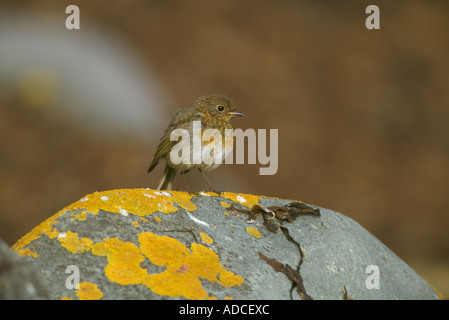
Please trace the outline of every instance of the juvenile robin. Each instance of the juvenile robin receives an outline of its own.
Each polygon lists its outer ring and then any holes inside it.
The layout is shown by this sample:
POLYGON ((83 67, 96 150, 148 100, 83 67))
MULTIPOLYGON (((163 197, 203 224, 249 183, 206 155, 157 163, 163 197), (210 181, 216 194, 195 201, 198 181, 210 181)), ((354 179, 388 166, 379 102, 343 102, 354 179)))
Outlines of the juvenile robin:
MULTIPOLYGON (((198 169, 202 173, 215 169, 220 165, 215 161, 203 161, 196 163, 192 161, 195 156, 194 152, 205 152, 221 158, 221 164, 225 158, 233 150, 234 139, 226 136, 230 134, 226 129, 232 129, 231 119, 235 116, 243 116, 243 114, 237 111, 232 100, 227 96, 220 94, 214 94, 205 96, 199 98, 190 105, 179 109, 174 114, 165 130, 157 148, 152 162, 148 170, 148 173, 152 171, 163 158, 166 162, 163 176, 157 188, 159 190, 171 190, 172 185, 177 172, 180 171, 181 176, 194 169, 198 169), (190 136, 189 145, 190 154, 186 155, 191 161, 184 161, 177 163, 171 159, 170 153, 172 149, 179 141, 171 141, 170 137, 174 129, 186 129, 190 136), (201 140, 201 151, 193 147, 193 139, 194 125, 195 121, 200 121, 201 125, 201 135, 207 129, 217 129, 220 134, 221 142, 221 149, 215 148, 215 144, 218 140, 214 137, 207 141, 201 140), (218 149, 218 153, 214 154, 218 149)), ((203 175, 212 190, 213 188, 208 179, 203 175)))

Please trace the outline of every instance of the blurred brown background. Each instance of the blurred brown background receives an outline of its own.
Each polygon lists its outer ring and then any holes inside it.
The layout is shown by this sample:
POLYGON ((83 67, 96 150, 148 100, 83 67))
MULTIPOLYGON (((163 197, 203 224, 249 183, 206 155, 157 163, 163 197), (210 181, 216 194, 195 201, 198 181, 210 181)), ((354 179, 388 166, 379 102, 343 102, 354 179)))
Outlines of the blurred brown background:
MULTIPOLYGON (((442 293, 449 295, 449 62, 449 1, 239 1, 235 0, 193 1, 2 1, 0 8, 0 238, 12 244, 39 223, 65 206, 94 191, 118 188, 156 187, 163 167, 149 175, 145 174, 161 134, 173 111, 202 95, 217 92, 229 95, 246 117, 233 121, 236 128, 279 129, 279 170, 274 176, 259 176, 259 165, 224 165, 208 175, 217 189, 295 199, 336 210, 356 220, 388 246, 442 293), (380 6, 381 30, 365 29, 365 9, 370 3, 380 6), (81 12, 81 30, 65 29, 65 7, 77 4, 81 12)), ((199 189, 207 186, 195 171, 186 177, 199 189)), ((183 188, 183 181, 178 177, 174 186, 183 188)))

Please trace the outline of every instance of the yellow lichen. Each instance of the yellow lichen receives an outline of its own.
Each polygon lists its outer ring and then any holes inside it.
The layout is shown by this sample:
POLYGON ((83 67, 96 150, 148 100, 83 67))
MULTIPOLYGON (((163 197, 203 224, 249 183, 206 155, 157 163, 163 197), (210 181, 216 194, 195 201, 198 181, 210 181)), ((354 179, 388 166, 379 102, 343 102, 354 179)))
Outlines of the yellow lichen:
POLYGON ((158 222, 161 222, 162 220, 160 217, 156 216, 154 216, 154 220, 158 222))
POLYGON ((57 218, 63 213, 60 211, 40 224, 36 227, 30 232, 17 241, 13 246, 13 248, 18 254, 23 256, 38 257, 37 253, 29 249, 23 248, 28 245, 32 242, 40 238, 42 234, 48 233, 52 231, 53 224, 57 223, 57 218))
MULTIPOLYGON (((87 214, 98 214, 100 210, 125 215, 131 214, 140 216, 140 221, 149 222, 145 217, 157 211, 163 213, 171 213, 177 211, 179 207, 191 211, 196 209, 196 205, 190 201, 197 196, 184 192, 168 191, 159 191, 148 189, 120 189, 116 190, 93 193, 70 205, 42 223, 22 238, 14 245, 14 249, 21 254, 33 257, 38 257, 38 253, 33 251, 33 247, 26 247, 45 234, 50 239, 57 239, 63 248, 73 253, 83 253, 90 250, 92 254, 107 257, 108 262, 105 268, 105 275, 111 281, 124 285, 143 284, 157 294, 175 297, 184 297, 190 299, 215 299, 202 288, 202 279, 228 287, 239 285, 245 280, 241 277, 225 269, 221 265, 219 256, 212 250, 200 244, 194 243, 189 248, 176 239, 166 236, 159 236, 150 232, 140 233, 138 237, 139 245, 116 238, 108 238, 101 242, 96 243, 71 231, 61 232, 54 226, 60 217, 68 212, 80 210, 76 213, 71 213, 71 218, 82 222, 87 220, 87 214), (140 265, 147 257, 152 263, 166 268, 163 272, 150 274, 140 265)), ((103 295, 95 284, 84 282, 76 295, 81 299, 100 299, 103 295)), ((223 197, 250 207, 258 201, 260 197, 248 195, 225 193, 223 197)), ((200 233, 202 240, 208 244, 213 243, 213 239, 205 233, 200 233)), ((201 196, 219 196, 215 193, 208 193, 201 196)), ((140 224, 133 220, 132 225, 137 228, 140 224)), ((155 221, 161 221, 160 217, 154 216, 155 221)))
POLYGON ((100 210, 121 214, 128 213, 141 216, 150 215, 156 211, 164 213, 169 213, 177 211, 175 204, 187 210, 195 210, 196 206, 190 201, 193 195, 183 192, 171 192, 146 189, 140 189, 120 189, 94 193, 86 196, 74 203, 61 210, 53 216, 43 222, 19 240, 13 247, 16 252, 23 256, 38 257, 38 253, 24 247, 43 235, 47 235, 51 239, 58 237, 60 233, 57 229, 53 228, 53 224, 58 223, 57 219, 68 211, 83 210, 79 213, 72 213, 72 218, 81 221, 86 221, 86 212, 97 215, 100 210))
POLYGON ((203 241, 208 244, 212 244, 213 243, 213 239, 208 235, 206 233, 200 232, 200 235, 203 241))
POLYGON ((81 282, 79 285, 79 289, 76 290, 76 295, 79 299, 80 300, 98 300, 102 298, 103 294, 96 284, 95 284, 88 282, 81 282))
POLYGON ((232 205, 226 202, 221 201, 223 202, 219 203, 225 208, 227 209, 228 208, 232 205))
MULTIPOLYGON (((251 208, 254 205, 259 204, 259 199, 260 201, 261 196, 252 195, 248 194, 244 194, 238 193, 239 194, 228 192, 223 192, 225 193, 221 193, 221 196, 225 198, 241 204, 247 207, 247 208, 251 208)), ((223 201, 222 204, 223 206, 223 201)))
POLYGON ((60 232, 55 228, 54 227, 51 231, 47 232, 44 233, 48 236, 49 239, 53 239, 59 236, 60 232))
POLYGON ((139 226, 139 223, 136 221, 132 221, 131 224, 136 228, 140 227, 139 226))
POLYGON ((78 236, 78 233, 74 233, 74 232, 69 231, 65 233, 60 233, 57 239, 65 249, 73 253, 82 253, 82 252, 90 250, 93 244, 93 241, 89 239, 84 237, 80 239, 78 236))
POLYGON ((73 213, 71 214, 72 218, 72 220, 76 220, 75 219, 79 221, 86 221, 86 212, 83 212, 79 213, 73 213))
POLYGON ((144 216, 149 215, 157 211, 164 213, 171 213, 177 211, 176 204, 185 209, 191 211, 196 209, 196 206, 190 201, 193 195, 184 192, 170 191, 161 191, 139 188, 141 189, 120 189, 93 193, 84 197, 78 201, 65 208, 65 210, 73 210, 80 209, 95 214, 102 210, 115 213, 128 213, 140 216, 144 216))
POLYGON ((202 288, 200 278, 205 279, 211 282, 216 282, 224 286, 229 287, 239 285, 243 282, 243 278, 224 269, 220 264, 218 255, 210 249, 200 244, 194 243, 191 246, 191 253, 184 244, 173 238, 165 236, 159 236, 150 232, 145 232, 140 234, 138 238, 142 252, 153 264, 166 266, 166 270, 161 273, 149 275, 144 283, 153 291, 161 295, 166 295, 176 297, 183 296, 189 299, 200 299, 213 298, 208 296, 207 292, 202 288))
POLYGON ((261 234, 257 229, 249 227, 247 227, 246 230, 247 232, 257 238, 261 238, 261 234))
POLYGON ((35 258, 36 258, 40 255, 37 253, 32 251, 28 248, 22 248, 15 251, 20 254, 22 256, 27 256, 35 258))
POLYGON ((228 287, 239 285, 243 282, 243 278, 223 268, 220 264, 218 255, 210 249, 200 244, 192 243, 190 252, 187 247, 176 239, 166 236, 159 236, 150 232, 145 232, 138 235, 140 248, 131 242, 126 242, 116 238, 106 239, 100 243, 96 243, 92 248, 92 254, 107 257, 108 263, 104 270, 108 280, 121 284, 143 284, 159 295, 178 297, 182 296, 189 299, 212 299, 202 287, 200 278, 219 283, 223 286, 228 287), (146 270, 139 265, 144 261, 146 256, 153 264, 167 267, 163 273, 148 274, 146 270))
POLYGON ((180 207, 189 211, 193 211, 197 209, 196 205, 191 202, 191 197, 192 199, 193 195, 186 192, 174 191, 171 192, 172 196, 173 194, 173 199, 180 207))
POLYGON ((141 216, 149 215, 156 211, 160 211, 166 213, 174 212, 178 209, 174 206, 172 196, 169 194, 156 191, 149 189, 116 189, 118 190, 113 190, 98 192, 85 196, 80 200, 68 206, 65 210, 73 210, 78 209, 85 210, 96 215, 101 210, 116 213, 121 213, 126 212, 141 216))
POLYGON ((146 269, 140 268, 140 263, 144 261, 144 257, 142 256, 138 247, 132 243, 123 241, 117 238, 109 238, 111 239, 106 239, 102 242, 94 244, 92 248, 92 254, 100 256, 106 256, 108 260, 108 264, 105 268, 106 277, 111 281, 124 285, 142 283, 147 275, 146 269))

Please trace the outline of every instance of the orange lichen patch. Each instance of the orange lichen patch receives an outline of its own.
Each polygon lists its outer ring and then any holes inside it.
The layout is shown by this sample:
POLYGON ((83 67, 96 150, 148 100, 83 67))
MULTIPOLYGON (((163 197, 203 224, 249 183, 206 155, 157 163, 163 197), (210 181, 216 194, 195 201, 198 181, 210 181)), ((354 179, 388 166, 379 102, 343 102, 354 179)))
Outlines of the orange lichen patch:
POLYGON ((108 260, 108 264, 105 268, 105 274, 109 280, 123 285, 143 283, 147 275, 146 269, 140 268, 140 264, 145 259, 140 252, 139 248, 134 243, 123 241, 117 238, 109 238, 111 239, 106 239, 102 242, 94 244, 92 248, 92 254, 99 256, 106 256, 108 260))
POLYGON ((171 213, 177 211, 176 204, 185 209, 191 211, 196 209, 196 206, 190 201, 193 195, 183 192, 172 191, 172 192, 154 190, 153 189, 120 189, 93 193, 72 204, 65 208, 65 210, 73 210, 80 209, 91 213, 96 214, 101 210, 125 215, 132 214, 142 216, 150 215, 156 211, 164 213, 171 213))
POLYGON ((65 297, 61 297, 60 300, 73 300, 73 299, 67 296, 63 296, 65 297))
POLYGON ((178 257, 188 255, 189 250, 186 246, 176 239, 171 237, 165 236, 159 236, 153 233, 148 231, 149 232, 140 233, 138 237, 139 242, 142 253, 151 260, 152 263, 159 266, 166 265, 170 262, 174 260, 178 257))
POLYGON ((88 282, 83 282, 79 284, 79 289, 76 290, 76 296, 81 300, 98 300, 102 298, 103 294, 96 284, 95 284, 88 282))
POLYGON ((79 213, 73 213, 71 214, 72 218, 72 220, 76 220, 75 219, 79 221, 86 221, 86 212, 83 212, 79 213))
POLYGON ((17 241, 13 246, 13 248, 19 255, 26 256, 34 257, 34 258, 38 257, 38 254, 25 247, 35 240, 39 239, 42 235, 47 233, 51 233, 53 224, 57 223, 57 218, 62 214, 62 210, 40 224, 36 227, 30 232, 17 241))
POLYGON ((259 204, 259 199, 260 201, 261 196, 252 195, 248 194, 243 194, 237 193, 239 194, 229 192, 225 192, 220 195, 225 198, 241 204, 247 207, 247 208, 251 208, 254 205, 259 204))
POLYGON ((35 258, 36 258, 40 255, 37 253, 32 251, 31 249, 27 248, 23 248, 15 251, 21 255, 22 256, 27 256, 35 258))
POLYGON ((175 191, 171 191, 171 193, 173 197, 173 199, 180 207, 185 209, 189 211, 193 211, 197 209, 196 205, 191 202, 191 198, 195 195, 190 194, 186 192, 175 191))
POLYGON ((191 299, 209 299, 215 297, 210 297, 202 287, 200 278, 228 287, 239 285, 244 281, 241 277, 223 268, 220 264, 218 255, 210 249, 194 242, 191 246, 191 251, 183 244, 176 239, 166 236, 159 236, 150 232, 145 232, 138 235, 140 248, 131 242, 126 242, 116 238, 107 239, 92 246, 92 254, 100 256, 106 256, 109 262, 105 268, 105 274, 109 280, 121 284, 143 284, 159 295, 178 297, 182 296, 191 299), (167 267, 163 273, 148 274, 146 269, 139 266, 146 256, 153 264, 167 267))
POLYGON ((247 232, 257 238, 261 238, 261 234, 257 229, 249 227, 247 227, 246 230, 247 232))
POLYGON ((162 220, 160 217, 156 216, 154 216, 154 220, 158 222, 161 222, 162 220))
POLYGON ((200 235, 203 241, 208 244, 212 244, 213 243, 213 239, 208 235, 206 233, 200 232, 200 235))
MULTIPOLYGON (((231 207, 231 204, 222 201, 221 203, 220 203, 222 207, 226 208, 226 209, 231 207)), ((228 212, 224 212, 225 215, 228 216, 229 216, 229 213, 228 212)))
POLYGON ((139 226, 139 223, 136 221, 132 221, 131 224, 136 228, 140 227, 139 226))
POLYGON ((159 192, 149 189, 119 189, 115 190, 112 190, 100 192, 96 192, 87 196, 65 208, 67 210, 74 210, 78 209, 85 210, 96 215, 101 210, 115 213, 124 214, 131 213, 135 215, 143 216, 151 214, 156 211, 167 213, 175 212, 177 209, 173 203, 172 195, 159 192))
POLYGON ((52 227, 56 222, 59 217, 69 211, 81 210, 81 213, 71 213, 72 218, 81 221, 86 221, 86 213, 97 214, 101 210, 125 215, 132 214, 142 216, 150 215, 157 211, 164 213, 171 213, 178 210, 176 204, 180 207, 191 211, 196 209, 196 205, 190 201, 194 195, 184 192, 171 192, 146 189, 120 189, 93 193, 84 197, 78 201, 61 210, 50 218, 46 220, 23 237, 12 247, 20 255, 25 256, 38 257, 38 253, 34 252, 29 249, 25 249, 25 247, 45 234, 51 239, 55 239, 61 233, 52 227))
POLYGON ((148 287, 154 292, 158 294, 176 297, 183 296, 189 299, 201 299, 214 298, 208 296, 207 292, 202 288, 200 278, 205 279, 212 282, 216 282, 226 287, 231 287, 243 283, 243 278, 224 269, 220 264, 218 255, 210 249, 200 244, 194 243, 191 246, 191 253, 184 244, 173 238, 165 236, 159 236, 150 232, 143 232, 138 237, 142 253, 154 264, 162 266, 166 266, 167 269, 161 273, 148 275, 144 283, 148 287))
POLYGON ((51 231, 47 232, 44 233, 48 236, 49 239, 53 239, 59 236, 60 232, 55 228, 54 227, 51 231))
POLYGON ((447 297, 443 296, 445 295, 441 293, 441 292, 428 282, 426 281, 428 280, 424 279, 429 286, 437 293, 439 299, 442 300, 448 300, 447 297))
POLYGON ((139 217, 139 220, 143 222, 148 222, 149 220, 143 217, 139 217))
POLYGON ((65 249, 73 253, 82 253, 82 252, 90 250, 93 244, 93 241, 89 239, 84 237, 80 239, 78 236, 78 233, 74 233, 74 232, 69 231, 65 233, 59 233, 59 235, 57 239, 65 249))
POLYGON ((232 205, 226 202, 221 201, 223 202, 219 203, 225 208, 227 209, 228 208, 232 205))

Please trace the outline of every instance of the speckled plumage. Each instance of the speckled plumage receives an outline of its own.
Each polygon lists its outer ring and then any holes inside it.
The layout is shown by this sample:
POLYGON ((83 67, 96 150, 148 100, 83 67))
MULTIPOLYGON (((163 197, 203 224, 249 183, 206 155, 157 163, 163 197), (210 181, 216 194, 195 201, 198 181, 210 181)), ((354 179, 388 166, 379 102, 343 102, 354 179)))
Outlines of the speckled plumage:
MULTIPOLYGON (((157 148, 152 162, 148 170, 150 173, 163 158, 166 162, 163 177, 158 185, 158 189, 170 190, 177 172, 186 173, 193 169, 198 169, 201 171, 209 171, 214 169, 220 165, 215 163, 211 164, 203 162, 198 164, 190 163, 184 163, 174 164, 170 158, 170 152, 175 145, 179 143, 178 141, 170 141, 171 132, 176 129, 184 129, 188 131, 191 138, 193 134, 193 121, 201 121, 201 134, 207 129, 218 129, 222 136, 222 147, 220 155, 223 160, 228 153, 232 151, 233 145, 233 139, 225 139, 226 129, 232 129, 231 119, 235 116, 240 116, 244 115, 237 111, 233 101, 227 96, 220 94, 213 94, 198 98, 197 100, 190 105, 176 111, 165 130, 157 148)), ((201 144, 203 151, 214 147, 214 140, 210 141, 202 141, 201 144)), ((194 148, 190 148, 191 152, 190 157, 193 157, 192 152, 194 148)), ((190 139, 190 144, 192 143, 192 139, 190 139)))

